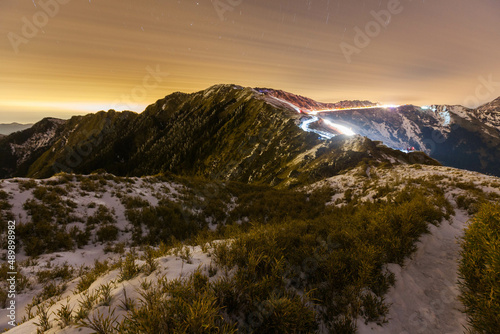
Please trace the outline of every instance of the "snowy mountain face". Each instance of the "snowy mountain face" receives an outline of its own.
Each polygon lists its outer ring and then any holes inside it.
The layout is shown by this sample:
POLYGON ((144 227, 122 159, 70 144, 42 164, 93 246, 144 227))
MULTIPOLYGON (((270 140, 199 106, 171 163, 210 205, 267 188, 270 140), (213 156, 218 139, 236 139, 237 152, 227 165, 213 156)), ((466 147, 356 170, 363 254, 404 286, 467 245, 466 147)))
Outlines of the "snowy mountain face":
POLYGON ((397 149, 404 149, 411 147, 424 152, 445 165, 488 173, 500 176, 500 128, 497 124, 498 120, 498 110, 496 106, 489 108, 489 113, 479 110, 469 110, 460 106, 434 106, 421 108, 414 106, 402 106, 397 108, 383 109, 353 110, 322 114, 325 119, 341 122, 346 126, 352 127, 353 131, 374 140, 379 140, 390 147, 397 149))
POLYGON ((304 118, 307 125, 308 131, 315 132, 324 138, 332 138, 328 134, 337 135, 339 126, 350 132, 364 136, 372 140, 379 141, 396 150, 405 150, 410 147, 423 152, 445 165, 472 170, 495 175, 500 175, 500 98, 476 109, 469 109, 462 106, 446 105, 437 105, 420 107, 411 105, 395 106, 378 106, 365 102, 356 101, 339 106, 339 104, 324 104, 312 102, 292 94, 272 91, 264 93, 275 101, 268 99, 269 103, 276 103, 276 100, 285 101, 283 107, 291 107, 294 111, 315 115, 304 118), (318 118, 317 122, 310 117, 318 118))
POLYGON ((498 129, 500 132, 500 97, 495 100, 482 106, 472 111, 473 116, 489 127, 498 129))
POLYGON ((4 174, 13 173, 22 174, 26 173, 29 167, 33 162, 36 156, 42 153, 52 145, 55 141, 59 131, 66 121, 52 118, 46 118, 29 128, 23 131, 16 132, 8 136, 0 138, 0 153, 2 157, 2 161, 0 165, 0 174, 4 174))
POLYGON ((310 98, 294 94, 280 90, 276 90, 267 88, 254 88, 257 92, 268 98, 274 98, 284 100, 289 102, 296 106, 305 110, 337 109, 346 108, 363 107, 376 105, 375 103, 368 101, 342 101, 335 103, 324 103, 316 101, 310 98))

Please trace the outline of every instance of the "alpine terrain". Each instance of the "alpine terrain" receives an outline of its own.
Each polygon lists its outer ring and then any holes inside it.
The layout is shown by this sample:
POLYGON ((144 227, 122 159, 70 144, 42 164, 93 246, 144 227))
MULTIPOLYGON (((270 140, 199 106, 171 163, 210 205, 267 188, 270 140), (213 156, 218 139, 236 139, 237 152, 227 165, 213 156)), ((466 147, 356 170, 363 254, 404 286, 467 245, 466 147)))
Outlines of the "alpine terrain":
POLYGON ((500 98, 474 110, 459 106, 390 106, 364 101, 320 102, 283 91, 266 88, 247 88, 235 85, 217 85, 193 94, 175 93, 155 102, 140 113, 110 110, 64 120, 46 118, 27 129, 0 138, 0 256, 0 328, 9 333, 425 333, 496 333, 500 324, 500 145, 500 98))

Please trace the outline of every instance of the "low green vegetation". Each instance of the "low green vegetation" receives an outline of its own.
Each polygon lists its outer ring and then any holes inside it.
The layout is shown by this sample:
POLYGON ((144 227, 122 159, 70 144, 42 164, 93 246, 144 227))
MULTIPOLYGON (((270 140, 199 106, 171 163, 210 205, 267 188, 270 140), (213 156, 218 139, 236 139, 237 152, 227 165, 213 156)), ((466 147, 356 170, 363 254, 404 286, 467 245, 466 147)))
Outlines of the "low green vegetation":
MULTIPOLYGON (((12 206, 9 202, 10 195, 6 192, 0 189, 0 234, 2 234, 6 232, 7 228, 7 222, 14 219, 14 216, 11 211, 12 207, 12 206)), ((6 242, 0 238, 0 247, 2 247, 2 249, 6 249, 6 242)))
POLYGON ((75 241, 67 229, 66 224, 81 220, 73 214, 77 204, 68 199, 62 198, 68 194, 66 189, 58 186, 37 186, 33 191, 33 198, 28 199, 23 206, 31 218, 28 222, 20 222, 15 230, 18 237, 22 242, 25 251, 28 256, 35 256, 46 253, 72 249, 75 245, 75 241))
MULTIPOLYGON (((441 192, 410 186, 381 204, 366 203, 326 209, 319 218, 307 220, 288 219, 276 224, 255 224, 246 231, 238 232, 232 243, 218 245, 214 252, 214 259, 219 266, 227 269, 238 268, 230 283, 234 287, 226 292, 227 309, 235 309, 235 315, 241 313, 250 314, 256 310, 252 308, 255 303, 272 304, 273 298, 285 298, 292 302, 300 296, 307 296, 303 302, 332 333, 354 333, 356 319, 361 316, 367 321, 384 322, 389 307, 384 302, 384 295, 394 282, 393 275, 383 269, 386 263, 402 263, 416 248, 415 244, 421 235, 428 231, 428 223, 438 224, 445 215, 444 207, 429 205, 427 199, 432 198, 434 203, 446 203, 441 192)), ((291 327, 284 332, 294 332, 297 328, 291 327)))
POLYGON ((487 203, 481 206, 477 214, 467 229, 462 242, 461 260, 459 265, 461 296, 461 300, 465 307, 465 311, 467 315, 471 333, 497 333, 500 326, 500 205, 487 203))
MULTIPOLYGON (((117 244, 118 230, 115 212, 102 205, 83 205, 88 214, 85 220, 72 216, 75 210, 67 188, 56 182, 51 185, 36 185, 33 189, 33 198, 24 204, 33 221, 18 226, 27 255, 85 246, 89 241, 105 243, 107 250, 123 254, 123 258, 112 265, 96 261, 94 268, 82 268, 76 275, 80 277, 73 292, 82 294, 75 309, 61 307, 55 311, 60 327, 79 326, 110 333, 312 333, 322 328, 331 333, 355 333, 357 320, 382 324, 387 321, 389 306, 384 297, 394 282, 394 275, 385 268, 388 263, 404 264, 405 259, 415 251, 418 239, 429 230, 429 224, 439 224, 454 212, 444 192, 433 180, 423 178, 408 180, 394 179, 380 184, 374 181, 378 170, 374 167, 370 177, 358 177, 359 187, 351 187, 332 205, 325 205, 343 190, 326 186, 307 190, 285 189, 231 182, 204 181, 195 178, 159 175, 155 180, 175 184, 175 190, 161 191, 154 187, 139 191, 133 182, 152 183, 142 180, 119 181, 131 191, 119 197, 131 226, 123 228, 123 233, 131 233, 132 244, 117 244), (210 268, 200 268, 191 277, 170 281, 161 278, 154 284, 143 282, 140 301, 123 300, 122 305, 127 314, 125 318, 115 316, 112 308, 105 313, 103 307, 118 307, 113 301, 111 284, 90 288, 95 281, 110 270, 120 269, 114 284, 158 274, 156 257, 173 253, 187 264, 193 264, 192 249, 186 245, 199 245, 213 259, 210 268), (156 198, 153 206, 144 193, 150 191, 156 198), (46 244, 37 241, 44 233, 49 236, 46 244), (75 221, 82 225, 66 229, 68 223, 75 221), (141 255, 132 248, 125 250, 129 246, 140 246, 141 255)), ((65 283, 76 273, 65 265, 38 272, 38 283, 43 285, 43 290, 31 305, 32 309, 60 296, 65 283)), ((96 173, 91 180, 97 191, 111 182, 104 176, 96 173)), ((465 207, 473 205, 465 197, 455 199, 465 207)), ((472 191, 471 184, 462 184, 460 188, 472 191)))
POLYGON ((80 293, 86 290, 94 283, 97 278, 105 273, 109 270, 109 265, 107 261, 100 262, 96 260, 92 269, 88 270, 80 275, 81 278, 77 284, 76 293, 80 293))
POLYGON ((59 279, 63 281, 67 281, 73 277, 74 269, 66 263, 60 266, 56 266, 52 269, 40 270, 36 272, 37 281, 40 283, 46 283, 54 280, 59 279))
MULTIPOLYGON (((247 223, 229 223, 215 232, 213 237, 228 241, 211 243, 213 264, 206 272, 197 271, 190 278, 170 281, 161 278, 157 284, 142 284, 141 300, 133 307, 125 300, 124 307, 128 312, 123 321, 97 314, 90 318, 86 314, 84 322, 90 328, 105 326, 121 333, 313 333, 322 326, 332 333, 356 333, 356 320, 361 317, 365 322, 386 323, 389 306, 383 297, 394 282, 394 276, 384 268, 387 263, 402 263, 416 248, 415 243, 428 229, 428 223, 439 224, 442 219, 451 214, 451 209, 439 187, 422 187, 423 180, 418 181, 388 195, 377 203, 361 202, 359 196, 353 194, 350 203, 341 207, 324 207, 324 200, 328 193, 323 189, 308 195, 286 191, 266 193, 271 204, 260 201, 255 194, 245 199, 247 206, 234 213, 238 218, 250 213, 255 213, 247 223), (294 195, 303 204, 296 214, 299 219, 288 216, 286 203, 290 201, 295 204, 294 195)), ((121 266, 120 280, 132 279, 140 270, 135 263, 136 254, 129 253, 121 266)), ((154 257, 149 247, 144 257, 154 257)), ((143 272, 150 273, 151 269, 145 268, 143 272)))
POLYGON ((193 333, 236 333, 236 324, 225 321, 222 315, 223 309, 214 289, 205 276, 198 271, 187 280, 176 280, 172 281, 162 280, 155 286, 144 286, 141 292, 141 299, 138 306, 131 309, 124 320, 120 325, 120 333, 193 333))

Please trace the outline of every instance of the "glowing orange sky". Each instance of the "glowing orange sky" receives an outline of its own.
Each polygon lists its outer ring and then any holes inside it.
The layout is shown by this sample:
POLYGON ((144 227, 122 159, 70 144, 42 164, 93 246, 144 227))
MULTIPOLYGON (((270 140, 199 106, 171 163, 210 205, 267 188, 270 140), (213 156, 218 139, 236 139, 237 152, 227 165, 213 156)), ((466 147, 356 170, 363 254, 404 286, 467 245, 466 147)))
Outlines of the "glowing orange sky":
MULTIPOLYGON (((194 92, 218 83, 233 83, 245 86, 276 88, 307 96, 327 103, 347 99, 367 99, 381 103, 414 104, 464 104, 467 97, 474 96, 481 77, 500 82, 500 3, 495 0, 401 0, 402 13, 393 14, 387 25, 348 63, 340 48, 342 42, 354 45, 355 27, 363 28, 375 20, 370 11, 387 10, 389 0, 201 0, 195 1, 177 0, 1 0, 0 5, 0 91, 0 123, 15 121, 32 122, 47 116, 62 117, 112 108, 142 111, 145 106, 174 91, 194 92), (16 36, 24 38, 22 29, 26 21, 33 22, 35 16, 43 27, 40 31, 15 47, 10 39, 16 36), (42 3, 57 3, 59 8, 44 22, 42 3), (220 16, 213 5, 217 3, 233 3, 232 10, 220 16), (150 70, 159 70, 158 79, 151 75, 150 70)), ((477 99, 481 104, 500 96, 500 85, 488 90, 483 89, 477 99)))

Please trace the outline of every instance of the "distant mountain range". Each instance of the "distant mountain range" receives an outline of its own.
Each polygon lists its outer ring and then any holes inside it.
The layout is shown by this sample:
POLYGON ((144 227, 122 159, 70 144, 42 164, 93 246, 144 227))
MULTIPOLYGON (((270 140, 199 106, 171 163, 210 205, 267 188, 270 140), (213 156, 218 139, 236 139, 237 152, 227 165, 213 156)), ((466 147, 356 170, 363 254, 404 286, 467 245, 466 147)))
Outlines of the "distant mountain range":
MULTIPOLYGON (((288 108, 270 103, 266 95, 251 88, 245 88, 233 85, 218 85, 194 94, 174 93, 147 107, 143 113, 109 111, 74 117, 67 121, 47 118, 25 131, 12 134, 0 141, 0 153, 3 158, 0 164, 0 177, 26 176, 41 178, 49 177, 61 171, 71 171, 84 174, 99 170, 105 170, 116 175, 129 176, 151 175, 164 172, 186 175, 195 175, 213 179, 280 185, 304 184, 335 175, 366 160, 375 159, 380 162, 394 162, 409 163, 410 155, 384 147, 364 137, 339 136, 327 141, 319 139, 316 134, 303 131, 299 126, 304 115, 288 108)), ((418 152, 414 157, 425 163, 438 164, 433 160, 418 152)))
POLYGON ((200 92, 190 94, 174 93, 147 107, 143 113, 109 111, 74 117, 69 120, 45 119, 28 129, 0 139, 0 177, 26 176, 41 178, 49 177, 61 171, 87 173, 102 170, 118 175, 127 176, 151 175, 162 172, 201 176, 206 178, 287 186, 309 183, 334 175, 369 160, 374 160, 378 163, 401 164, 412 163, 438 164, 437 161, 450 166, 500 175, 500 98, 475 110, 457 106, 439 106, 419 107, 408 105, 382 109, 370 101, 346 101, 328 104, 282 91, 262 88, 245 88, 234 85, 217 85, 200 92), (339 135, 327 140, 320 138, 316 133, 304 131, 301 125, 306 121, 311 123, 311 128, 335 134, 328 121, 335 122, 351 129, 357 136, 339 135), (410 146, 425 153, 404 153, 399 150, 410 146), (335 109, 315 116, 308 111, 335 109))
POLYGON ((290 93, 268 89, 258 89, 258 91, 276 100, 288 101, 292 106, 283 103, 283 107, 297 107, 303 112, 314 113, 315 111, 331 109, 335 111, 316 113, 319 121, 312 123, 311 127, 324 132, 335 132, 335 128, 330 127, 331 122, 350 129, 355 133, 376 141, 380 141, 391 148, 404 150, 411 147, 424 152, 444 165, 500 176, 500 98, 475 109, 471 109, 455 105, 435 105, 422 107, 410 105, 383 107, 369 101, 345 101, 332 104, 322 103, 290 93))
POLYGON ((500 176, 500 98, 490 103, 476 109, 470 109, 460 106, 451 106, 447 105, 422 107, 407 105, 396 108, 365 109, 341 111, 323 114, 324 119, 343 124, 351 128, 356 133, 374 140, 378 140, 395 149, 413 147, 424 152, 444 165, 500 176))
POLYGON ((31 124, 9 123, 11 124, 0 124, 0 136, 4 135, 2 136, 8 135, 14 132, 21 131, 29 128, 34 125, 32 124, 31 124))

